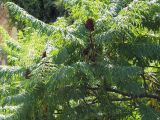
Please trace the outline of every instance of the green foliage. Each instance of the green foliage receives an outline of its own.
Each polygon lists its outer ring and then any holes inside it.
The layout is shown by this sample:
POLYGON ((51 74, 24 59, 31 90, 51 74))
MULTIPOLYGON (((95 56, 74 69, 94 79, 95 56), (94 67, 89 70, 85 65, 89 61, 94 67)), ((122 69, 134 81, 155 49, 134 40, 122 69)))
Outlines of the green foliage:
POLYGON ((40 30, 40 31, 50 34, 54 31, 55 28, 46 24, 43 22, 35 18, 31 15, 29 15, 26 11, 15 4, 11 2, 7 2, 9 3, 6 3, 7 8, 8 6, 9 13, 11 17, 14 17, 14 21, 17 21, 23 23, 24 25, 28 25, 33 27, 35 29, 42 28, 38 30, 40 30))
POLYGON ((159 17, 160 11, 160 5, 159 1, 104 0, 65 0, 65 6, 69 13, 68 17, 59 17, 56 22, 51 25, 46 24, 30 15, 17 5, 11 2, 5 4, 8 8, 12 21, 22 24, 26 27, 18 32, 18 40, 12 40, 4 29, 0 28, 3 39, 1 46, 1 52, 7 54, 8 66, 0 66, 0 93, 0 103, 2 107, 0 109, 0 119, 9 120, 7 119, 16 120, 68 120, 87 120, 91 119, 102 120, 152 120, 159 119, 160 103, 160 96, 159 92, 160 84, 160 41, 159 17), (85 22, 89 19, 93 20, 94 30, 89 29, 90 24, 85 22))

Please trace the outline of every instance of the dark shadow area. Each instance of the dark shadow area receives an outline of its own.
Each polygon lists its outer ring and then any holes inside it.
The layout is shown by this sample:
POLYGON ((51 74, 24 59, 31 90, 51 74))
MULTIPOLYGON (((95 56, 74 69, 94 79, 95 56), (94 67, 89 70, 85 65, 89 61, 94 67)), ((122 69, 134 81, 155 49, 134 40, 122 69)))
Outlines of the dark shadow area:
POLYGON ((63 2, 60 0, 31 0, 33 1, 27 0, 13 0, 11 1, 15 3, 26 10, 27 12, 40 20, 41 20, 47 23, 50 23, 55 21, 57 17, 62 16, 63 16, 65 12, 63 2))

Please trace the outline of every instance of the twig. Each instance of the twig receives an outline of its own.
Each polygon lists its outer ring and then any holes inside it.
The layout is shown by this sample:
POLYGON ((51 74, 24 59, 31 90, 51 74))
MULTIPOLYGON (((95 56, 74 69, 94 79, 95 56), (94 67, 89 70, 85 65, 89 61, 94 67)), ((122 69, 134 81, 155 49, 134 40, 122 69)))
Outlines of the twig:
POLYGON ((144 66, 147 67, 151 67, 160 69, 160 66, 144 66))
MULTIPOLYGON (((122 91, 112 88, 107 87, 106 90, 108 92, 112 92, 123 95, 124 96, 129 97, 127 98, 122 98, 121 100, 125 101, 126 100, 131 100, 141 98, 151 98, 155 99, 160 100, 160 96, 154 95, 155 94, 142 93, 137 95, 135 94, 129 93, 122 91)), ((100 88, 98 87, 94 88, 89 88, 87 89, 93 90, 97 90, 100 88)))
POLYGON ((143 70, 143 73, 141 75, 143 79, 144 86, 145 92, 146 94, 147 86, 146 79, 144 75, 145 74, 143 70))

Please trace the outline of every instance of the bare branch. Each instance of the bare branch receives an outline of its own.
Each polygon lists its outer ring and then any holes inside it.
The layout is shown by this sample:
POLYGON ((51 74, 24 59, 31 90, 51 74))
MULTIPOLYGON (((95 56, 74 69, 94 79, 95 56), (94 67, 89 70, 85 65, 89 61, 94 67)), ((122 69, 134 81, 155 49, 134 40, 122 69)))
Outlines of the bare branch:
MULTIPOLYGON (((117 98, 117 101, 124 101, 136 99, 141 98, 151 98, 155 99, 160 100, 160 96, 152 94, 145 93, 137 94, 137 95, 132 93, 128 93, 123 91, 112 88, 107 87, 106 90, 107 92, 111 92, 115 93, 120 94, 123 96, 129 97, 127 98, 117 98)), ((87 89, 93 90, 97 90, 100 88, 98 87, 94 88, 89 88, 87 89)), ((116 102, 116 99, 115 100, 116 102)))

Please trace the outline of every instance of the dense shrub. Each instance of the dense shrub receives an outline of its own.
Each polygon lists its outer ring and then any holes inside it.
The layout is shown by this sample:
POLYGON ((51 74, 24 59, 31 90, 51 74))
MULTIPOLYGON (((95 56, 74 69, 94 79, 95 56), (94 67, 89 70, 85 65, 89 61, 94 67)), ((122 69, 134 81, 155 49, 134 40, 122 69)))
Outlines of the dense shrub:
POLYGON ((159 104, 160 98, 159 90, 160 86, 160 36, 160 15, 160 2, 155 0, 149 1, 145 0, 141 1, 136 0, 132 1, 122 0, 65 0, 65 9, 68 10, 68 17, 60 17, 51 25, 46 24, 27 13, 17 5, 11 2, 5 4, 9 10, 10 16, 13 22, 21 23, 26 28, 18 32, 18 41, 12 40, 2 28, 0 30, 4 40, 3 44, 1 44, 1 51, 8 55, 8 66, 0 66, 0 88, 1 118, 15 120, 100 120, 117 120, 121 119, 132 120, 155 120, 160 118, 160 108, 159 104))

